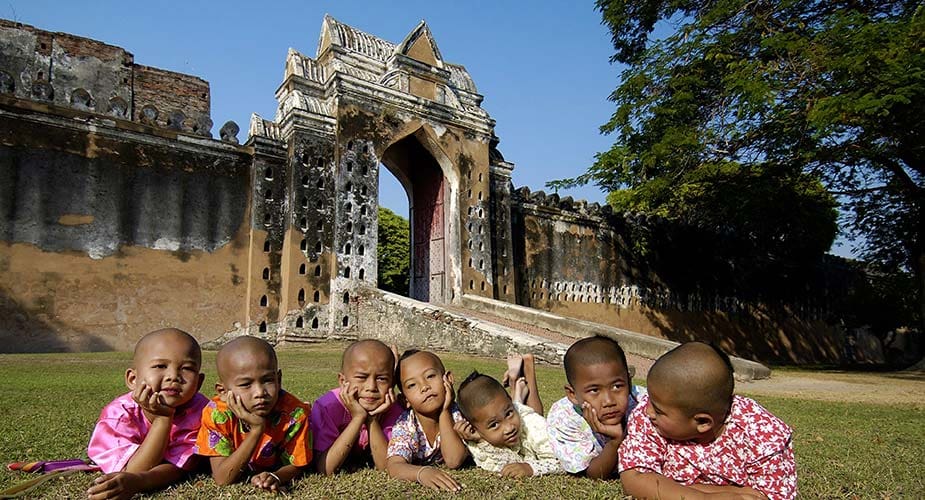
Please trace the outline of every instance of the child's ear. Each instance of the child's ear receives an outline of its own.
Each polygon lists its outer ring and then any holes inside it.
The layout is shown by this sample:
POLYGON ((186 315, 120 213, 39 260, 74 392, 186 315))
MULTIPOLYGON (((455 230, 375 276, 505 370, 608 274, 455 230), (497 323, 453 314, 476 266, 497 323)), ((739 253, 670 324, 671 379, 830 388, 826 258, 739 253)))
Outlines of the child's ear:
POLYGON ((706 433, 714 428, 715 422, 713 418, 710 414, 706 413, 699 413, 694 415, 693 419, 695 422, 698 433, 702 434, 706 433))
POLYGON ((566 395, 570 402, 574 405, 579 405, 580 403, 573 388, 569 384, 565 384, 564 388, 566 395))
POLYGON ((446 370, 445 375, 448 381, 451 385, 454 385, 454 379, 452 371, 447 371, 446 370))
POLYGON ((338 385, 341 386, 346 382, 346 377, 343 375, 344 374, 339 372, 338 375, 338 385))
POLYGON ((220 382, 216 382, 215 387, 216 392, 220 395, 224 395, 226 391, 225 386, 220 382))
POLYGON ((277 379, 278 387, 281 388, 282 384, 282 371, 280 368, 277 373, 277 379))
POLYGON ((198 375, 197 392, 199 392, 200 391, 205 379, 205 377, 204 373, 200 372, 198 375))
POLYGON ((135 373, 134 369, 130 368, 125 371, 125 381, 126 385, 129 390, 134 391, 135 389, 135 383, 137 378, 137 374, 135 373))

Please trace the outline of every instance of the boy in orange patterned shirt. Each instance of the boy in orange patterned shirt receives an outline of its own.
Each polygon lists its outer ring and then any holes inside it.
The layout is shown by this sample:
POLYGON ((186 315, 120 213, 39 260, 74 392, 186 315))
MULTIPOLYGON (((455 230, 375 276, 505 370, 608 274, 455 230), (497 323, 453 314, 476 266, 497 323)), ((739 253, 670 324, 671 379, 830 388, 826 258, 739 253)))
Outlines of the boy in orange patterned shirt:
POLYGON ((225 344, 219 352, 216 360, 219 382, 215 384, 218 395, 204 408, 196 445, 198 454, 210 457, 213 478, 220 486, 236 482, 246 467, 252 473, 251 484, 276 493, 302 473, 311 461, 311 443, 309 427, 310 406, 281 389, 281 374, 273 347, 265 341, 257 338, 244 336, 225 344))

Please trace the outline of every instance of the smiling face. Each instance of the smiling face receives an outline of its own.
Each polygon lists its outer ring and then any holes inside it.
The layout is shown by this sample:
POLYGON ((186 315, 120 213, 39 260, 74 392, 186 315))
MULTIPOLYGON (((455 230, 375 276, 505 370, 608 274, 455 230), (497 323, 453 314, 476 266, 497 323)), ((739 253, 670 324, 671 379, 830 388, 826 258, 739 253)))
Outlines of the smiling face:
POLYGON ((505 392, 497 393, 487 404, 473 410, 470 422, 483 440, 496 447, 515 447, 519 444, 521 424, 521 418, 509 396, 505 392))
POLYGON ((255 345, 246 345, 234 349, 229 352, 221 352, 217 360, 220 382, 216 384, 216 389, 221 394, 228 390, 241 398, 246 410, 262 417, 269 415, 277 403, 281 389, 281 372, 278 368, 276 359, 270 352, 255 345))
POLYGON ((564 386, 570 402, 579 407, 586 402, 595 410, 601 423, 612 425, 620 423, 626 412, 629 401, 629 379, 626 367, 618 361, 610 361, 578 366, 574 368, 573 384, 564 386))
POLYGON ((189 402, 199 390, 204 379, 204 375, 200 373, 201 351, 194 339, 184 332, 177 330, 169 329, 150 333, 141 339, 136 347, 133 359, 133 365, 126 373, 126 384, 130 390, 134 390, 141 383, 147 384, 153 391, 160 393, 167 405, 175 408, 189 402))
POLYGON ((386 396, 389 392, 393 383, 394 365, 392 354, 388 347, 369 343, 356 346, 347 353, 343 362, 342 371, 337 375, 342 388, 345 383, 349 384, 349 388, 355 387, 359 389, 358 395, 360 404, 365 410, 370 411, 374 410, 384 403, 386 396))
POLYGON ((425 415, 437 415, 442 409, 446 392, 443 380, 444 370, 438 358, 433 354, 426 352, 419 352, 402 360, 400 368, 402 393, 415 412, 425 415))

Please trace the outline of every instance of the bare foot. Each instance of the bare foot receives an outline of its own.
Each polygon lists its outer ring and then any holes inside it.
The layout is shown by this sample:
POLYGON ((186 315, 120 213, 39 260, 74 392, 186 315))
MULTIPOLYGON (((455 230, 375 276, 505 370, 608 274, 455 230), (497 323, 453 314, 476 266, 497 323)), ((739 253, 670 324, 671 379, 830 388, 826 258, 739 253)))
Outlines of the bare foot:
POLYGON ((521 377, 523 366, 523 357, 519 354, 515 353, 513 354, 509 354, 507 358, 507 370, 503 376, 502 381, 503 386, 507 387, 511 385, 521 377))
POLYGON ((521 404, 525 404, 529 395, 529 388, 525 378, 523 377, 518 378, 514 387, 514 393, 513 400, 521 404))
MULTIPOLYGON (((524 367, 528 365, 532 367, 533 366, 535 366, 535 359, 533 354, 529 353, 528 354, 524 354, 522 355, 523 363, 524 367)), ((526 369, 527 368, 523 368, 522 371, 525 375, 526 373, 526 369)))
POLYGON ((399 360, 400 355, 399 354, 397 346, 395 344, 391 344, 389 345, 391 352, 392 350, 394 361, 394 365, 393 370, 397 368, 399 360))

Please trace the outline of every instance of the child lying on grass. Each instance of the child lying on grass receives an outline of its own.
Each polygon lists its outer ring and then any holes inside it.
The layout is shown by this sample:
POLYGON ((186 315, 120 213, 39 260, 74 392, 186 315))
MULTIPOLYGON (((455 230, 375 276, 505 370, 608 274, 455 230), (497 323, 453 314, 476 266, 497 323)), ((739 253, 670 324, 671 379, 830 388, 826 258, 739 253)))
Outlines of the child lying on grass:
POLYGON ((432 466, 442 463, 452 469, 460 467, 466 459, 468 453, 465 445, 454 429, 454 424, 463 418, 454 403, 454 395, 452 374, 447 372, 440 358, 433 353, 411 349, 401 355, 396 370, 396 381, 410 408, 403 412, 394 426, 388 449, 387 471, 391 477, 417 482, 432 489, 447 491, 458 491, 462 488, 457 481, 444 471, 432 466))
POLYGON ((132 391, 119 397, 103 408, 88 447, 88 456, 106 473, 95 480, 87 492, 89 499, 126 498, 138 492, 160 489, 178 481, 195 465, 194 447, 202 410, 209 401, 199 391, 205 376, 200 372, 201 350, 197 340, 185 332, 172 328, 151 332, 140 339, 135 347, 131 367, 125 371, 125 384, 132 391))
POLYGON ((312 406, 311 425, 313 440, 313 452, 317 470, 321 473, 331 475, 344 466, 354 466, 372 463, 377 470, 384 470, 386 466, 386 454, 393 427, 402 412, 401 406, 393 404, 392 388, 395 364, 395 355, 389 347, 377 340, 361 340, 350 345, 344 351, 338 379, 340 386, 328 392, 316 400, 312 406))
POLYGON ((243 474, 252 474, 251 483, 259 488, 275 492, 279 491, 301 474, 311 461, 309 421, 310 407, 281 388, 281 377, 276 354, 272 346, 262 339, 244 336, 235 339, 224 345, 218 353, 216 360, 219 382, 215 384, 218 394, 202 411, 202 422, 196 442, 197 454, 209 456, 213 477, 218 485, 234 484, 243 474))
POLYGON ((536 409, 524 404, 528 399, 527 390, 537 395, 534 402, 542 412, 542 406, 537 393, 532 356, 518 357, 512 359, 531 366, 529 370, 523 369, 530 377, 519 377, 516 367, 513 375, 508 375, 508 380, 515 380, 515 400, 513 401, 500 383, 492 377, 474 372, 459 386, 458 397, 460 410, 467 421, 458 422, 455 427, 457 431, 465 440, 470 453, 479 467, 494 472, 500 472, 502 476, 518 478, 553 473, 562 471, 557 458, 551 447, 545 418, 536 409))
POLYGON ((552 447, 565 471, 571 473, 583 473, 592 478, 608 479, 616 473, 617 451, 625 436, 626 417, 636 405, 637 395, 642 389, 631 385, 625 355, 618 343, 608 337, 596 336, 578 340, 566 352, 563 362, 567 383, 565 387, 566 396, 553 404, 547 416, 547 421, 552 447))
POLYGON ((626 437, 620 448, 620 477, 626 493, 638 498, 691 499, 713 497, 720 498, 791 499, 797 495, 797 482, 790 427, 749 398, 734 395, 733 369, 728 356, 716 347, 698 342, 683 344, 664 355, 650 369, 647 379, 648 396, 643 396, 630 417, 626 437))

